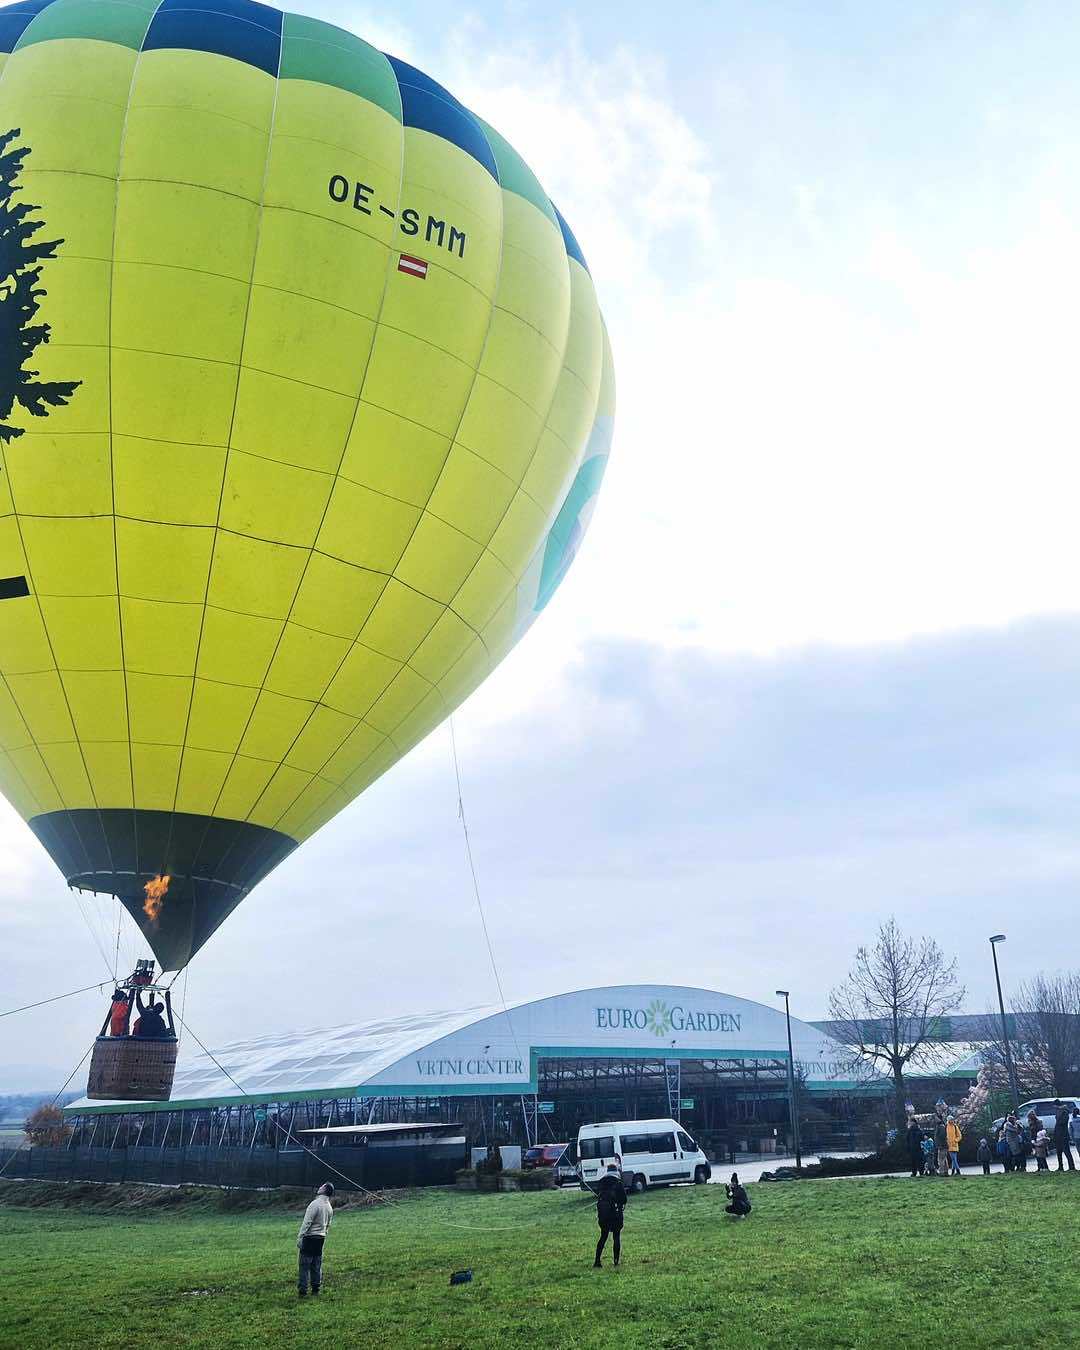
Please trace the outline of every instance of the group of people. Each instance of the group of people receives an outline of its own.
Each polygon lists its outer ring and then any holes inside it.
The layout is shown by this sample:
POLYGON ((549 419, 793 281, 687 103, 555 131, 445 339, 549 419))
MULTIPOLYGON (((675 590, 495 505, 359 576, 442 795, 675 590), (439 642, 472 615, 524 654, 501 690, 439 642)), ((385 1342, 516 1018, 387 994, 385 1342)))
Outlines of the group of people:
POLYGON ((938 1116, 936 1125, 931 1129, 924 1130, 913 1116, 909 1122, 907 1136, 912 1176, 961 1175, 959 1152, 963 1134, 954 1116, 950 1114, 946 1117, 938 1116))
MULTIPOLYGON (((333 1210, 330 1200, 336 1188, 328 1182, 320 1186, 315 1197, 306 1209, 297 1238, 298 1260, 298 1296, 303 1298, 320 1293, 322 1281, 322 1257, 324 1244, 333 1218, 333 1210)), ((607 1165, 604 1175, 593 1189, 596 1197, 596 1211, 600 1234, 595 1250, 594 1269, 602 1268, 602 1256, 609 1237, 611 1237, 613 1265, 618 1268, 621 1256, 621 1237, 628 1198, 619 1166, 614 1162, 607 1165)), ((753 1209, 750 1200, 736 1173, 732 1173, 731 1179, 725 1189, 729 1203, 725 1207, 725 1212, 737 1218, 747 1217, 753 1209)))
POLYGON ((113 992, 108 1021, 110 1036, 115 1037, 172 1038, 175 1034, 166 1021, 166 1005, 158 999, 144 1006, 141 989, 128 990, 118 986, 113 992), (133 1010, 139 1014, 129 1032, 130 1021, 133 1010))
MULTIPOLYGON (((622 1179, 621 1167, 614 1162, 607 1164, 604 1175, 595 1187, 597 1220, 601 1232, 595 1249, 594 1268, 602 1268, 602 1256, 609 1234, 612 1240, 613 1266, 619 1267, 621 1252, 621 1236, 624 1218, 624 1211, 628 1198, 622 1179)), ((733 1172, 730 1181, 725 1188, 728 1203, 725 1207, 725 1213, 737 1218, 749 1217, 752 1206, 745 1188, 739 1181, 738 1174, 733 1172)))
POLYGON ((1033 1108, 1022 1122, 1014 1111, 1009 1113, 991 1141, 985 1138, 980 1141, 979 1157, 984 1173, 989 1174, 994 1156, 1001 1161, 1006 1172, 1027 1170, 1027 1158, 1034 1155, 1037 1171, 1050 1171, 1048 1158, 1052 1149, 1056 1155, 1057 1170, 1076 1170, 1071 1146, 1080 1147, 1080 1109, 1071 1108, 1058 1098, 1054 1102, 1054 1120, 1052 1132, 1048 1132, 1033 1108))
MULTIPOLYGON (((1049 1170, 1048 1157, 1052 1149, 1057 1155, 1057 1170, 1074 1169, 1072 1146, 1080 1147, 1080 1110, 1055 1099, 1052 1132, 1047 1130, 1033 1108, 1022 1122, 1014 1111, 1009 1113, 991 1139, 984 1137, 980 1139, 976 1155, 984 1174, 989 1175, 994 1161, 1001 1161, 1006 1172, 1027 1170, 1027 1158, 1034 1155, 1037 1171, 1049 1170)), ((938 1114, 933 1127, 924 1129, 913 1116, 908 1122, 907 1141, 912 1176, 961 1175, 959 1152, 963 1134, 954 1116, 938 1114)))

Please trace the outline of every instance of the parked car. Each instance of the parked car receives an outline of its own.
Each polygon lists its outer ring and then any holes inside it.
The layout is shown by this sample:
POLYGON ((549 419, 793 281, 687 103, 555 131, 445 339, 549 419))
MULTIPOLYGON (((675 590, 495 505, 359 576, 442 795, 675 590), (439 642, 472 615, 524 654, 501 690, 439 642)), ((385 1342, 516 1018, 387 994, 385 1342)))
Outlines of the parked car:
MULTIPOLYGON (((1055 1104, 1055 1099, 1041 1098, 1024 1102, 1018 1109, 1017 1114, 1021 1123, 1026 1124, 1028 1113, 1034 1110, 1042 1126, 1052 1138, 1058 1108, 1055 1104)), ((1080 1107, 1080 1099, 1072 1097, 1061 1097, 1060 1101, 1070 1112, 1080 1107)), ((1000 1117, 992 1123, 992 1131, 996 1133, 1004 1122, 1005 1117, 1000 1117)))
POLYGON ((667 1185, 679 1182, 706 1183, 711 1175, 711 1167, 705 1154, 673 1118, 588 1124, 580 1127, 578 1139, 578 1154, 581 1161, 581 1181, 586 1186, 599 1181, 610 1161, 621 1166, 624 1184, 636 1192, 644 1191, 648 1186, 667 1185))
POLYGON ((525 1150, 522 1156, 522 1169, 528 1169, 539 1167, 557 1167, 569 1147, 567 1143, 531 1147, 525 1150))

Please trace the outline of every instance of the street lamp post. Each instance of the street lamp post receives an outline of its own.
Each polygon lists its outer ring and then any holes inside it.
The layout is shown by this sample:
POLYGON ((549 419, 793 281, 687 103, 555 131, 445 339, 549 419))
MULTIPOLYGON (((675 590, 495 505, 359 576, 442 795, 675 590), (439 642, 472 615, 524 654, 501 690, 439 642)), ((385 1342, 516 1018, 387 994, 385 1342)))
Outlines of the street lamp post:
POLYGON ((789 1107, 795 1155, 796 1169, 801 1171, 802 1163, 796 1099, 796 1083, 794 1066, 789 999, 789 991, 777 990, 775 995, 784 997, 788 1048, 789 1107))
POLYGON ((1019 1109, 1019 1096, 1015 1071, 1011 1051, 1010 1040, 1002 993, 996 948, 997 944, 1005 940, 1005 934, 992 935, 989 940, 992 949, 1005 1055, 1013 1101, 1014 1111, 1019 1109))

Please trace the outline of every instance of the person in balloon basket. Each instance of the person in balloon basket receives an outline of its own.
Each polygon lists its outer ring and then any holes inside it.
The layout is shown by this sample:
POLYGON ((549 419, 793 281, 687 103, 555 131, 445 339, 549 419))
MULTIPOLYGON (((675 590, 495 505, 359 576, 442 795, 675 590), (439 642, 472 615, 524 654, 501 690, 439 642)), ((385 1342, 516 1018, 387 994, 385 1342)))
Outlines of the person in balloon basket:
POLYGON ((135 1002, 140 1015, 135 1022, 132 1035, 139 1038, 168 1039, 174 1035, 164 1018, 165 1006, 161 1001, 154 1001, 148 1006, 143 1005, 141 991, 136 990, 135 1002))
POLYGON ((596 1187, 597 1219, 600 1230, 600 1236, 596 1246, 594 1268, 599 1269, 602 1265, 601 1258, 609 1233, 612 1239, 613 1259, 614 1268, 619 1266, 621 1253, 621 1233, 623 1226, 623 1213, 627 1200, 627 1194, 622 1181, 619 1166, 614 1163, 609 1163, 603 1176, 596 1187))
POLYGON ((731 1180, 726 1187, 726 1192, 730 1202, 725 1208, 725 1212, 735 1217, 748 1217, 752 1208, 747 1192, 740 1182, 736 1173, 732 1173, 731 1180))
POLYGON ((298 1272, 298 1295, 302 1298, 307 1296, 309 1284, 312 1295, 319 1295, 322 1281, 322 1259, 324 1243, 333 1217, 333 1210, 330 1200, 334 1193, 333 1183, 326 1182, 319 1187, 315 1197, 306 1209, 297 1239, 299 1255, 298 1272))
POLYGON ((127 991, 117 986, 112 997, 109 1020, 110 1033, 111 1037, 126 1037, 129 1033, 129 1024, 132 1006, 127 991))

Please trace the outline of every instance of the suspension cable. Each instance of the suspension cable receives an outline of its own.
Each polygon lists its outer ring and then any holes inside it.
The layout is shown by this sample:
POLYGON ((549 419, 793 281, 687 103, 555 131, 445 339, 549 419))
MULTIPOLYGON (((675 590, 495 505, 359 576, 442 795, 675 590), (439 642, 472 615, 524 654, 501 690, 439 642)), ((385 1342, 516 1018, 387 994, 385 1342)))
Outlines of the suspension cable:
MULTIPOLYGON (((54 1106, 94 1050, 95 1038, 82 1056, 61 1087, 56 1093, 48 1105, 54 1106)), ((10 1153, 9 1157, 0 1169, 1 1177, 20 1152, 20 1148, 13 1148, 10 1153)))
MULTIPOLYGON (((322 1166, 338 1175, 352 1187, 370 1197, 373 1201, 393 1206, 400 1202, 384 1192, 375 1192, 365 1187, 347 1174, 327 1161, 324 1157, 300 1140, 275 1117, 272 1122, 283 1136, 319 1162, 322 1166)), ((511 1231, 522 1226, 533 1226, 544 1221, 545 1216, 539 1216, 522 1224, 502 1226, 486 1224, 467 1224, 448 1219, 442 1216, 436 1216, 436 1221, 450 1227, 462 1229, 488 1232, 495 1231, 511 1231)), ((243 1096, 247 1097, 251 1095, 211 1051, 205 1045, 191 1028, 181 1021, 190 1036, 213 1063, 221 1071, 243 1096)))
POLYGON ((461 823, 467 859, 472 881, 474 894, 494 978, 505 1018, 519 1058, 521 1052, 505 995, 493 945, 481 897, 477 871, 473 854, 464 803, 453 715, 448 720, 457 794, 458 816, 461 823))
POLYGON ((100 990, 110 984, 115 983, 111 979, 45 999, 1 1012, 0 1018, 43 1006, 92 990, 100 990))

